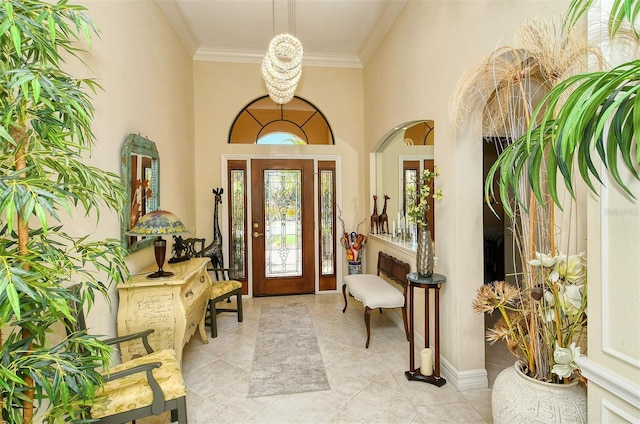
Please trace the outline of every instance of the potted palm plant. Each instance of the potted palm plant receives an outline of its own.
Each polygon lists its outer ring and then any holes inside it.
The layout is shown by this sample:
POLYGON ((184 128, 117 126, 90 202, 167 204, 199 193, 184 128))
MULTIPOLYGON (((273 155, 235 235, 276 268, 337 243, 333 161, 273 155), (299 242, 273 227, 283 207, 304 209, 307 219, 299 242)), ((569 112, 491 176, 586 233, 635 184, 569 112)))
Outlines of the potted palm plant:
POLYGON ((95 293, 102 293, 108 301, 108 282, 122 280, 127 272, 119 239, 94 240, 88 235, 75 235, 65 232, 62 222, 65 215, 80 214, 97 217, 102 206, 118 211, 123 209, 124 193, 118 175, 83 164, 83 157, 89 153, 94 140, 91 124, 94 109, 85 90, 93 90, 98 86, 92 79, 76 80, 63 70, 64 60, 77 55, 76 41, 89 40, 96 30, 93 24, 83 13, 83 8, 64 1, 8 0, 0 3, 0 166, 0 245, 2 264, 0 272, 0 421, 13 423, 58 422, 78 411, 79 406, 91 402, 95 387, 103 381, 96 367, 109 365, 110 353, 108 347, 84 332, 74 332, 60 341, 49 340, 56 324, 63 318, 74 320, 69 305, 72 295, 64 288, 71 282, 80 283, 82 289, 78 300, 87 307, 91 306, 95 293))
MULTIPOLYGON (((538 381, 573 388, 580 376, 575 360, 586 337, 586 284, 583 255, 566 256, 558 251, 555 242, 555 213, 562 210, 561 193, 556 183, 561 178, 571 198, 575 194, 574 163, 584 182, 595 192, 591 177, 601 180, 594 164, 600 160, 606 165, 615 182, 630 195, 619 173, 619 159, 638 180, 637 168, 640 164, 640 157, 632 153, 638 151, 637 106, 640 72, 640 62, 635 60, 606 71, 561 73, 556 66, 563 58, 586 59, 586 53, 593 52, 588 46, 571 52, 563 48, 572 44, 570 38, 578 22, 592 4, 592 0, 572 0, 562 28, 560 43, 546 42, 547 51, 564 52, 560 57, 545 64, 539 50, 521 46, 493 58, 498 59, 461 84, 458 101, 474 89, 483 94, 475 99, 481 104, 485 123, 507 129, 499 138, 509 141, 501 147, 500 153, 485 182, 486 199, 495 198, 494 179, 499 189, 506 213, 514 219, 514 235, 523 259, 521 279, 515 286, 502 282, 480 288, 474 303, 476 310, 483 312, 500 311, 503 317, 487 336, 491 340, 505 340, 509 348, 520 360, 518 370, 538 381), (513 80, 492 77, 495 83, 487 82, 487 71, 518 69, 513 80), (519 82, 523 66, 532 72, 526 79, 537 84, 528 86, 543 89, 536 97, 519 82), (515 109, 508 109, 511 99, 517 99, 515 109), (541 76, 553 76, 553 83, 549 84, 541 76), (514 116, 513 122, 495 117, 514 116), (513 96, 499 96, 509 92, 513 96), (527 98, 535 101, 522 103, 527 98)), ((640 9, 638 0, 613 0, 608 33, 613 37, 626 26, 628 38, 638 46, 638 31, 633 26, 640 9)), ((504 422, 514 417, 514 399, 495 401, 501 390, 494 387, 493 404, 494 422, 504 422)), ((551 422, 566 419, 565 410, 546 408, 544 412, 551 422)), ((533 397, 539 390, 525 393, 527 413, 535 412, 533 397)), ((580 401, 585 411, 573 411, 572 421, 586 421, 586 402, 580 401)), ((512 386, 509 391, 523 393, 521 388, 512 386)))

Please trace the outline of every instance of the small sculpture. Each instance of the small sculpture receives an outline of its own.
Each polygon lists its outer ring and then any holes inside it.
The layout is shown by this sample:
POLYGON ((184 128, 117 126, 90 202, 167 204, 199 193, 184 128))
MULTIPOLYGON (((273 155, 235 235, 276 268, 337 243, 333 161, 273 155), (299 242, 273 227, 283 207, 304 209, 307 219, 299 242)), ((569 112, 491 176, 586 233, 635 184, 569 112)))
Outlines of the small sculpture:
POLYGON ((370 233, 375 234, 377 234, 379 229, 379 216, 377 212, 377 195, 373 195, 373 212, 371 216, 370 223, 370 233))
POLYGON ((167 262, 172 263, 176 263, 191 259, 188 253, 188 249, 183 240, 181 236, 173 235, 174 244, 172 249, 173 257, 167 262))
POLYGON ((379 229, 380 233, 385 234, 389 233, 388 217, 387 212, 387 202, 390 198, 389 196, 385 194, 384 197, 384 202, 383 209, 378 219, 379 219, 379 229))
POLYGON ((213 189, 212 191, 215 197, 215 201, 213 217, 213 227, 214 231, 212 243, 203 250, 202 256, 211 258, 212 268, 224 268, 223 262, 222 241, 222 236, 218 222, 218 204, 222 203, 223 187, 218 189, 213 189))

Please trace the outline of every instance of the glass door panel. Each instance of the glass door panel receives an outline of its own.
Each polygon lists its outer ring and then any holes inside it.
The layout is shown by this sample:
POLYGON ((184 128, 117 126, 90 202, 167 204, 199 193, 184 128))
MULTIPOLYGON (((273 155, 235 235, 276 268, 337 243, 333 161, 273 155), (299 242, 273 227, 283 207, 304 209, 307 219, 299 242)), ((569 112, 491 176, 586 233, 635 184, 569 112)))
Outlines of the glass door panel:
POLYGON ((298 170, 264 170, 264 200, 265 234, 265 266, 264 273, 266 278, 286 276, 302 276, 302 205, 301 201, 302 171, 298 170))

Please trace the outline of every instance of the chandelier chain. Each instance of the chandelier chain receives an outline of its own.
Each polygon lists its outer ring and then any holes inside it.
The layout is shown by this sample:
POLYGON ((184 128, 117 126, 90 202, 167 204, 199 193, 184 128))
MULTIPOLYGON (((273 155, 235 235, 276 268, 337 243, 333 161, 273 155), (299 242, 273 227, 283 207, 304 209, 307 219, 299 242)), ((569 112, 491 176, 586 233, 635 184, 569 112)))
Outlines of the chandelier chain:
MULTIPOLYGON (((264 81, 270 97, 273 101, 279 104, 285 104, 291 101, 300 78, 302 70, 303 47, 299 40, 293 35, 296 31, 295 18, 295 0, 288 0, 288 27, 289 33, 275 35, 269 45, 267 52, 263 58, 261 70, 264 81)), ((275 0, 272 0, 273 18, 272 25, 275 34, 275 0)))

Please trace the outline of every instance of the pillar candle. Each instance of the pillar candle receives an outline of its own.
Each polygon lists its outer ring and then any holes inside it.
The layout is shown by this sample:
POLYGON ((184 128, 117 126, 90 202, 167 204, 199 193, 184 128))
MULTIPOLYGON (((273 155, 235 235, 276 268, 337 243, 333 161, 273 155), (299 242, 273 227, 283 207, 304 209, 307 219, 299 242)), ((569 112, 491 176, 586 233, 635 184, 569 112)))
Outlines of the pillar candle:
POLYGON ((430 376, 433 374, 433 354, 431 348, 426 348, 421 351, 420 370, 421 375, 430 376))

